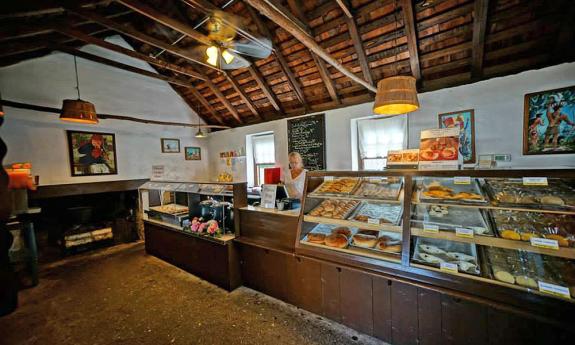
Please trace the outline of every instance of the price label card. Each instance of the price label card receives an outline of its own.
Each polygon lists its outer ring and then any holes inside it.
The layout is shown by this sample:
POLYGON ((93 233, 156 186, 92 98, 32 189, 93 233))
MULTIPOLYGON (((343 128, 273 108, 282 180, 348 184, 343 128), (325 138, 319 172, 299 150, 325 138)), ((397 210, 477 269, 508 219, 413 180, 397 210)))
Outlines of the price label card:
POLYGON ((535 247, 548 249, 557 250, 559 249, 558 240, 539 238, 531 238, 530 240, 530 244, 535 247))
POLYGON ((453 180, 454 184, 459 185, 467 185, 471 184, 471 178, 468 176, 457 176, 453 178, 453 180))
POLYGON ((569 288, 567 287, 562 286, 544 282, 538 281, 538 285, 539 289, 540 292, 549 294, 560 297, 571 299, 570 294, 569 288))
POLYGON ((423 231, 427 233, 437 233, 439 232, 439 228, 438 225, 425 223, 423 225, 423 231))
POLYGON ((523 177, 523 185, 528 186, 548 186, 548 181, 546 177, 523 177))
POLYGON ((334 177, 332 176, 324 176, 324 181, 330 181, 334 180, 334 177))
POLYGON ((367 223, 369 224, 380 225, 380 220, 375 218, 368 218, 368 219, 367 223))
POLYGON ((474 232, 472 229, 462 228, 456 228, 456 236, 466 238, 473 238, 474 236, 474 232))
POLYGON ((458 271, 458 265, 454 263, 443 262, 441 263, 440 264, 440 270, 443 271, 453 273, 457 273, 458 271))

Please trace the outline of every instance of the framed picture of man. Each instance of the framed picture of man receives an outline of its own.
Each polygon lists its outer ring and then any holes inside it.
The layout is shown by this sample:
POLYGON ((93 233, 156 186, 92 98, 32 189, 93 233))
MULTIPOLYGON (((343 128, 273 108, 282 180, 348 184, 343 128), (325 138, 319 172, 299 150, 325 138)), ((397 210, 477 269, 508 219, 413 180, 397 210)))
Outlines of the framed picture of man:
POLYGON ((530 155, 575 153, 575 86, 570 87, 526 94, 524 101, 523 154, 530 155))
POLYGON ((105 133, 78 131, 66 131, 67 135, 71 173, 72 176, 112 175, 117 174, 117 163, 115 135, 111 133, 105 133))
POLYGON ((465 164, 476 162, 475 135, 474 120, 474 109, 468 109, 459 111, 447 113, 438 114, 439 122, 439 128, 453 128, 458 127, 460 130, 460 141, 459 150, 465 164))

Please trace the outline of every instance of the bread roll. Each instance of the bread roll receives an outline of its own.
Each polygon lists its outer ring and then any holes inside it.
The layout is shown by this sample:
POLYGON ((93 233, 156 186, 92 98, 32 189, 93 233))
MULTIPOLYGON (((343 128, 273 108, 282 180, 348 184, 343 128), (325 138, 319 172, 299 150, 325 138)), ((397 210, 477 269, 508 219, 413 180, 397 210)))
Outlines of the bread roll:
POLYGON ((337 233, 329 235, 325 239, 325 244, 330 247, 341 248, 346 248, 348 245, 348 238, 344 235, 337 233))
POLYGON ((495 272, 494 275, 497 280, 511 284, 515 284, 515 280, 514 276, 510 273, 500 268, 494 266, 493 271, 495 272))
POLYGON ((326 236, 325 234, 317 233, 309 233, 307 236, 307 241, 311 243, 323 244, 325 240, 326 236))
POLYGON ((346 236, 347 238, 351 237, 351 231, 348 227, 342 226, 341 227, 337 227, 332 230, 332 234, 340 234, 346 236))
POLYGON ((357 234, 353 236, 353 244, 359 247, 372 248, 376 245, 377 241, 377 237, 366 235, 361 235, 357 234))

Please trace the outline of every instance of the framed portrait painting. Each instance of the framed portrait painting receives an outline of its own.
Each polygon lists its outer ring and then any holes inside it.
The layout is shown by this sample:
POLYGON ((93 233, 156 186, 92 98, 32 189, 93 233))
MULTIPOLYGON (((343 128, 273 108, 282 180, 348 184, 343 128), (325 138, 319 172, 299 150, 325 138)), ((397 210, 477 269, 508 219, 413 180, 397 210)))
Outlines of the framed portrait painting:
POLYGON ((201 148, 199 147, 185 147, 185 160, 201 160, 201 148))
POLYGON ((474 109, 468 109, 459 111, 439 114, 439 128, 453 128, 458 127, 460 130, 460 141, 459 150, 465 164, 476 162, 475 135, 474 118, 474 109))
POLYGON ((68 146, 71 172, 71 176, 81 176, 110 175, 117 174, 117 163, 115 135, 111 133, 105 133, 78 131, 71 131, 67 131, 68 146))
POLYGON ((180 153, 180 140, 178 139, 165 138, 161 138, 161 141, 162 153, 180 153))
POLYGON ((524 101, 523 140, 523 155, 530 155, 575 153, 575 86, 570 87, 526 94, 524 101))

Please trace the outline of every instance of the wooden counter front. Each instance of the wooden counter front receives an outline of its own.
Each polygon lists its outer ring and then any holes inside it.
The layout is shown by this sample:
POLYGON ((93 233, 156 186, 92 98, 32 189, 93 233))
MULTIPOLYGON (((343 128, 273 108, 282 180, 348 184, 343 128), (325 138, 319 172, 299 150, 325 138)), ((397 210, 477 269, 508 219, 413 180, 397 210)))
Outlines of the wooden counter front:
POLYGON ((279 211, 272 209, 266 209, 249 206, 239 209, 240 225, 239 237, 236 237, 235 241, 262 246, 268 248, 291 252, 295 252, 295 246, 299 215, 299 210, 279 211))

